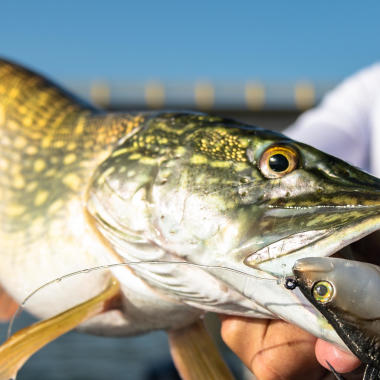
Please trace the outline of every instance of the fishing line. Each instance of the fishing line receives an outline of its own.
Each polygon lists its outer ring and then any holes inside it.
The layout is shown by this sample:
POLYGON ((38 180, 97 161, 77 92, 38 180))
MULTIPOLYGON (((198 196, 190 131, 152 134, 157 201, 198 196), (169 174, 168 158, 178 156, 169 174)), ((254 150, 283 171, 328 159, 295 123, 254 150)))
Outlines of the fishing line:
POLYGON ((11 334, 15 320, 22 312, 27 302, 36 294, 45 288, 55 283, 59 283, 72 277, 82 274, 87 274, 97 270, 108 269, 124 266, 137 266, 143 264, 183 264, 190 266, 206 269, 219 269, 229 271, 246 277, 270 281, 276 281, 278 284, 283 279, 278 277, 274 278, 262 277, 258 275, 247 273, 237 269, 222 266, 191 263, 184 261, 165 261, 149 260, 147 261, 132 261, 101 265, 72 272, 69 273, 49 281, 34 290, 21 302, 16 311, 10 320, 7 332, 7 338, 11 337, 11 334))

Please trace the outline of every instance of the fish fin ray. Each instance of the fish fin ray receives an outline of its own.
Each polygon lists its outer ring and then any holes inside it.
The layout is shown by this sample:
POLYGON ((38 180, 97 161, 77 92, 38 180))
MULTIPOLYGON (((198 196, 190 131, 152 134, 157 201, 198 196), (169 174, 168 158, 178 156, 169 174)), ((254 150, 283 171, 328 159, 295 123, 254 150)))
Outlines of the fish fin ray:
POLYGON ((0 380, 8 380, 16 377, 18 371, 27 360, 35 353, 44 346, 67 332, 75 328, 83 322, 113 307, 115 298, 119 297, 120 293, 120 289, 118 281, 113 279, 106 289, 96 296, 56 316, 43 321, 38 322, 15 333, 4 343, 0 347, 0 380))
POLYGON ((169 341, 171 354, 175 364, 183 380, 206 380, 210 379, 229 380, 234 380, 234 377, 223 360, 212 339, 205 328, 203 321, 199 320, 191 325, 181 329, 169 331, 169 341))

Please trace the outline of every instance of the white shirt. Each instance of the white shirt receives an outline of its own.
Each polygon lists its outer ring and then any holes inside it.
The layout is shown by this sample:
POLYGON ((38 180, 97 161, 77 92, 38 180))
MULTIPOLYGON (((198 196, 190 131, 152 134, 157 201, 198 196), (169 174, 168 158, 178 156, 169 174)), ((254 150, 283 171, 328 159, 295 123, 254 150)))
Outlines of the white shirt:
POLYGON ((359 72, 346 80, 326 96, 318 107, 302 114, 291 127, 285 131, 285 134, 294 139, 311 145, 321 150, 336 156, 375 175, 380 177, 380 62, 359 72))

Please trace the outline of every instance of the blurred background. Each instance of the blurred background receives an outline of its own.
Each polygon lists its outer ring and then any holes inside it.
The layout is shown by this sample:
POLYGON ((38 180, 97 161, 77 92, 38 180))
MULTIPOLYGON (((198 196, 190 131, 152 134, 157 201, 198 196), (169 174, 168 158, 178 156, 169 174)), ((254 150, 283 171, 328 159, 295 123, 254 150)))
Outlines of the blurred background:
MULTIPOLYGON (((316 2, 244 1, 138 1, 59 1, 47 0, 19 1, 0 0, 0 55, 28 66, 46 75, 83 97, 109 110, 181 109, 198 110, 231 117, 267 128, 281 130, 291 124, 301 112, 317 104, 326 92, 350 74, 379 60, 380 52, 377 39, 380 34, 380 2, 370 0, 364 3, 353 1, 316 2)), ((75 380, 115 378, 119 379, 176 379, 172 371, 166 337, 163 332, 127 339, 109 339, 86 336, 73 332, 54 342, 31 359, 20 373, 19 379, 70 379, 75 380)), ((230 352, 221 347, 240 378, 244 377, 242 368, 230 352)), ((30 317, 23 315, 20 320, 23 326, 31 322, 30 317)), ((5 339, 6 327, 4 323, 0 328, 1 339, 5 339)), ((211 318, 210 326, 217 334, 218 324, 211 318)))

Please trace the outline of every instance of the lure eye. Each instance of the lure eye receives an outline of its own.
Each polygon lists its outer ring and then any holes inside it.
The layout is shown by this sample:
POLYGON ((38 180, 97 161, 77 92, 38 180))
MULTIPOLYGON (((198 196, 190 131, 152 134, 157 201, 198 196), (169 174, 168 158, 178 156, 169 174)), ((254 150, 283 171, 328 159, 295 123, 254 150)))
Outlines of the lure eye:
POLYGON ((289 146, 272 146, 267 149, 263 154, 261 158, 259 163, 259 167, 263 175, 267 178, 279 178, 289 173, 294 170, 297 166, 298 162, 298 154, 294 149, 289 146))
POLYGON ((314 299, 319 303, 323 304, 327 303, 333 298, 334 294, 334 288, 332 284, 330 282, 326 281, 320 281, 316 283, 315 283, 312 290, 312 294, 314 299))

